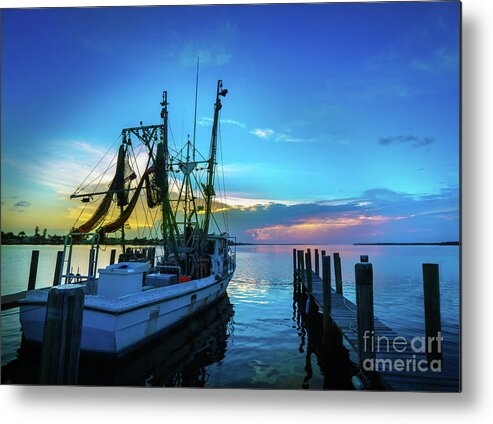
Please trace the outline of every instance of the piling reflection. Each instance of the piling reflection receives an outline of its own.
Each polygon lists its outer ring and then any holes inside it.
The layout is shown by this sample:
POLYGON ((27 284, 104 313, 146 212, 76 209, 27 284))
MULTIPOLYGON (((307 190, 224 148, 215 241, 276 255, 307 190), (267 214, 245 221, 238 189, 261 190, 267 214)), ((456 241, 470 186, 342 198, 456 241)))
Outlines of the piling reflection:
POLYGON ((299 353, 305 353, 305 374, 300 386, 304 389, 309 389, 313 373, 313 362, 314 360, 324 375, 323 390, 353 390, 351 379, 353 375, 357 374, 358 370, 354 363, 350 359, 348 350, 344 347, 342 337, 334 327, 329 327, 324 334, 322 314, 318 310, 314 301, 307 309, 307 296, 300 284, 293 284, 293 321, 296 325, 300 341, 299 348, 299 353))
MULTIPOLYGON (((180 387, 205 387, 208 379, 207 367, 224 359, 227 347, 227 341, 234 331, 233 307, 227 295, 205 311, 194 316, 150 343, 118 360, 103 359, 88 355, 81 355, 78 385, 107 386, 141 386, 180 387)), ((19 352, 18 358, 12 369, 11 384, 38 384, 37 379, 40 351, 23 343, 19 352)))

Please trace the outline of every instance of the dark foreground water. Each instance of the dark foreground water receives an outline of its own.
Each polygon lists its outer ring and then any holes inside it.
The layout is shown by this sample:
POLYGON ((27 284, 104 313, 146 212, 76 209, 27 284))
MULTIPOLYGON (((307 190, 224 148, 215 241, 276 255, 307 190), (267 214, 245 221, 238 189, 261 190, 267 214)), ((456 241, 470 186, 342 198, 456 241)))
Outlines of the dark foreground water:
MULTIPOLYGON (((337 334, 331 334, 322 345, 320 328, 315 323, 307 327, 293 297, 292 270, 292 246, 240 246, 238 250, 237 271, 228 288, 228 296, 204 313, 189 320, 151 345, 116 363, 82 357, 78 383, 86 385, 115 385, 295 389, 351 389, 350 380, 355 371, 348 352, 337 334)), ((362 254, 369 255, 374 268, 375 315, 407 339, 424 334, 421 264, 427 262, 438 263, 440 267, 442 326, 444 334, 444 366, 459 373, 459 248, 454 246, 311 246, 313 252, 315 248, 341 252, 343 270, 344 292, 354 301, 354 265, 362 254)), ((19 349, 21 336, 17 310, 2 312, 2 382, 7 383, 37 383, 39 352, 32 349, 19 349)), ((2 294, 25 290, 31 246, 2 246, 2 294)), ((41 253, 37 287, 51 286, 54 260, 58 246, 39 246, 41 253)), ((82 269, 88 251, 80 245, 79 261, 82 269)), ((108 263, 108 251, 101 254, 100 267, 108 263)))

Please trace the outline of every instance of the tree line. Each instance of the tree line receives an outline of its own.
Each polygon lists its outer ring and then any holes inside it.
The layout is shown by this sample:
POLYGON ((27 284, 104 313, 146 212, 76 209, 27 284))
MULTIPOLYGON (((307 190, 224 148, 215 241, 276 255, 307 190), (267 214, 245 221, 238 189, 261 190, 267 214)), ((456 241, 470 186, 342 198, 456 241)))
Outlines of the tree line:
MULTIPOLYGON (((1 244, 7 245, 8 244, 64 244, 64 236, 55 234, 53 235, 47 234, 47 229, 40 230, 39 226, 36 226, 34 230, 34 234, 28 235, 25 231, 21 231, 18 233, 1 231, 1 244)), ((134 237, 136 238, 126 240, 127 244, 141 245, 158 244, 160 240, 144 237, 134 237)), ((121 243, 121 239, 106 237, 100 244, 116 245, 121 243)), ((77 244, 81 243, 84 244, 88 241, 82 239, 78 242, 74 242, 77 244)))

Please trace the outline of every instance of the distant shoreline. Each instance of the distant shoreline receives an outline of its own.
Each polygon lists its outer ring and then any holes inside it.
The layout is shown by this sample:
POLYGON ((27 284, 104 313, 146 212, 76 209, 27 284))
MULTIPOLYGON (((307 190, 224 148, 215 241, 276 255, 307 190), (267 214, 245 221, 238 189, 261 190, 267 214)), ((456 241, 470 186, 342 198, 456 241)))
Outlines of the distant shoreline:
MULTIPOLYGON (((393 243, 389 242, 375 243, 353 243, 354 246, 390 246, 394 245, 399 246, 445 246, 460 246, 460 241, 452 241, 450 242, 434 242, 428 243, 424 242, 418 243, 393 243)), ((298 246, 302 245, 319 246, 329 246, 331 243, 312 243, 308 242, 294 243, 256 243, 238 242, 233 245, 240 246, 298 246)), ((46 241, 35 242, 31 241, 9 240, 1 240, 0 245, 30 245, 34 246, 39 245, 64 245, 63 241, 58 241, 54 242, 46 241)), ((134 246, 147 245, 158 245, 160 244, 152 241, 141 241, 127 240, 125 244, 134 246)), ((120 242, 116 241, 110 241, 100 244, 111 246, 120 245, 120 242)), ((90 244, 90 242, 84 241, 82 242, 74 242, 74 244, 79 244, 81 245, 90 244)))
POLYGON ((402 245, 421 246, 426 245, 435 246, 459 246, 461 242, 457 241, 453 241, 449 242, 433 242, 407 243, 353 243, 353 245, 366 245, 364 246, 373 245, 386 245, 384 246, 392 245, 396 245, 400 246, 402 245))

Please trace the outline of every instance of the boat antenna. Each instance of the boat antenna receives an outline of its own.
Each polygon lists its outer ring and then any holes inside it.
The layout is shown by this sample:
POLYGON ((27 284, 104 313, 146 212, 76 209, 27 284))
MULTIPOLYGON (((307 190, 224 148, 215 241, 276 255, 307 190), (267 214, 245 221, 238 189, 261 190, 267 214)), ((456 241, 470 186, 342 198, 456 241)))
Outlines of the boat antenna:
POLYGON ((194 123, 193 144, 192 154, 193 160, 194 162, 195 160, 195 156, 196 136, 196 132, 197 112, 197 102, 198 92, 199 72, 199 57, 198 55, 197 60, 196 79, 195 98, 195 102, 194 123))

